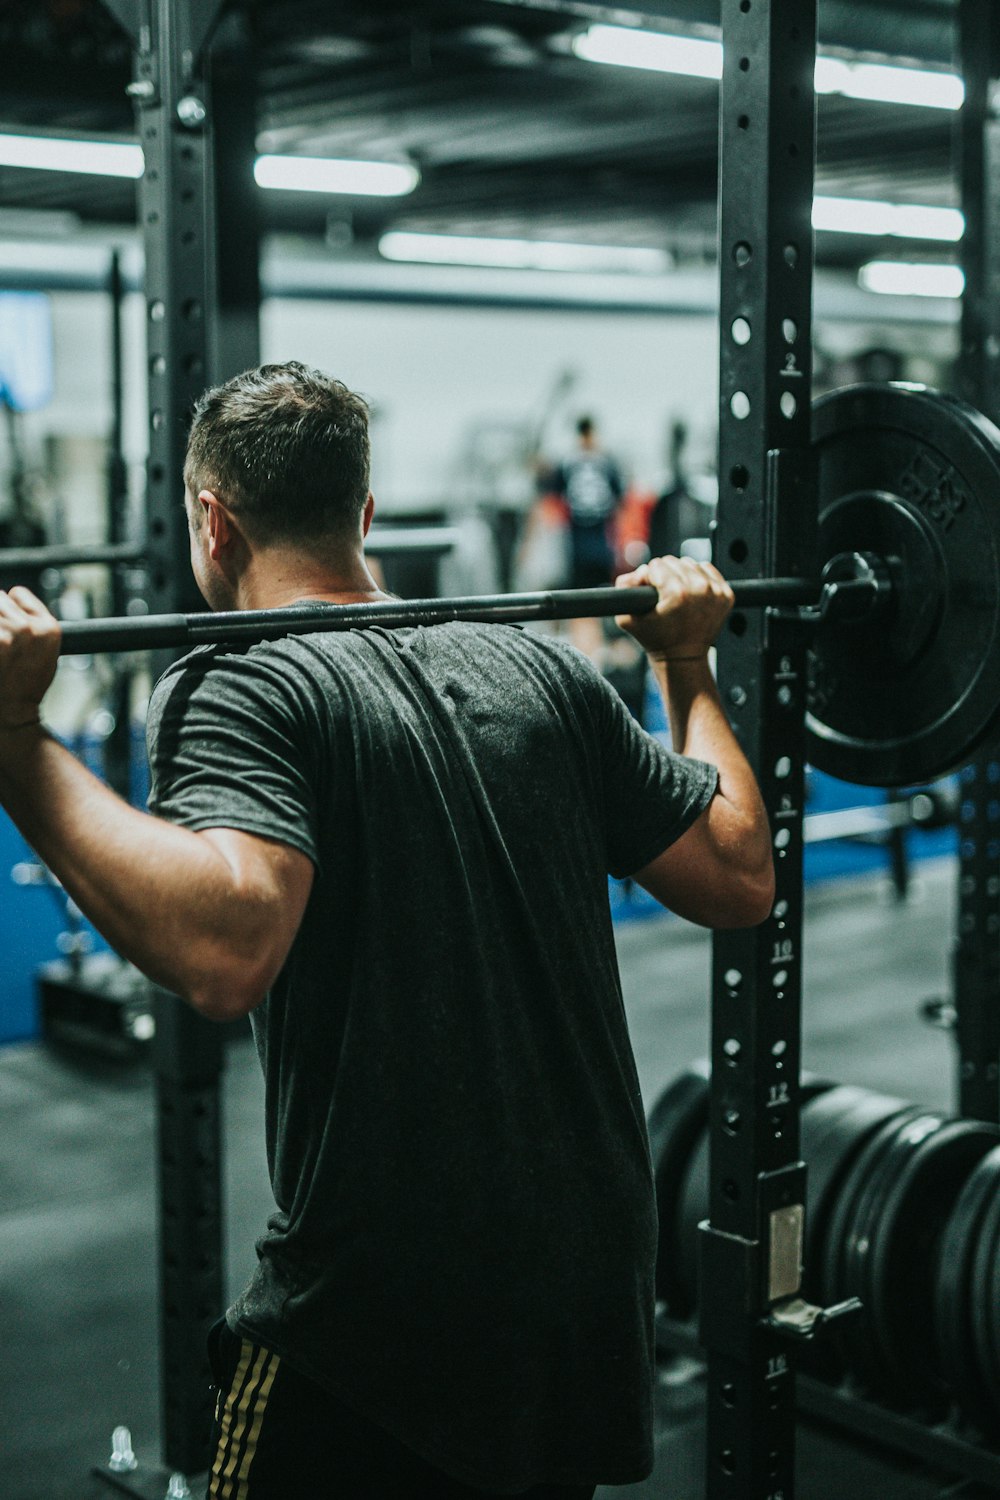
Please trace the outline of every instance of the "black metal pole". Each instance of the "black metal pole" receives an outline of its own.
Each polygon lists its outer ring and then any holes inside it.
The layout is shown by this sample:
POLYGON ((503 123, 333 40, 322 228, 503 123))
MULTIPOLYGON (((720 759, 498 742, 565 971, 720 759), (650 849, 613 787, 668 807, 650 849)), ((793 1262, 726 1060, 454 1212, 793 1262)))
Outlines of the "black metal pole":
MULTIPOLYGON (((966 282, 962 305, 962 351, 958 372, 961 393, 994 422, 1000 419, 1000 126, 995 99, 1000 83, 1000 21, 994 7, 979 0, 961 0, 957 15, 959 63, 965 85, 965 100, 957 121, 955 141, 965 225, 961 253, 966 282)), ((987 746, 960 773, 961 792, 957 905, 957 936, 953 953, 953 991, 958 1062, 957 1103, 962 1115, 996 1122, 1000 1117, 997 1058, 1000 1053, 1000 824, 997 811, 1000 746, 987 746)))
MULTIPOLYGON (((777 890, 770 919, 750 931, 716 932, 713 943, 709 1221, 701 1242, 701 1336, 708 1353, 706 1489, 708 1500, 792 1500, 796 1490, 794 1361, 772 1318, 800 1289, 806 1173, 799 1159, 798 1096, 800 1053, 803 810, 805 746, 806 638, 801 626, 779 613, 735 616, 718 641, 718 684, 736 733, 759 779, 773 829, 777 890)), ((723 76, 720 103, 720 491, 715 549, 723 572, 816 576, 816 492, 810 430, 812 234, 816 0, 722 0, 723 76)))
MULTIPOLYGON (((112 369, 111 394, 112 417, 106 473, 106 532, 108 544, 114 549, 125 544, 127 525, 127 471, 123 442, 123 409, 124 385, 122 335, 122 308, 124 293, 120 254, 116 249, 111 256, 108 287, 110 306, 111 365, 112 369)), ((132 673, 127 663, 117 663, 109 696, 113 724, 103 746, 104 774, 109 785, 121 796, 128 799, 131 779, 131 713, 132 673)), ((112 614, 123 615, 127 606, 126 588, 121 570, 112 566, 109 582, 112 614)))

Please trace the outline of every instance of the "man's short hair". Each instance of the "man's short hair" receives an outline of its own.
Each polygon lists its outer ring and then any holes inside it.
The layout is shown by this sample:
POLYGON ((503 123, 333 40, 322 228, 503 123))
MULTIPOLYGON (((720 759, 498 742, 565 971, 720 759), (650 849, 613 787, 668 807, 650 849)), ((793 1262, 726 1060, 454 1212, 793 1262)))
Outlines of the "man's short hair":
POLYGON ((204 488, 216 493, 241 521, 249 539, 262 543, 348 537, 358 529, 369 491, 370 460, 369 409, 364 399, 322 372, 295 361, 257 366, 204 393, 194 408, 184 469, 184 483, 194 496, 204 488))
POLYGON ((588 437, 593 434, 594 426, 594 421, 592 417, 584 415, 579 418, 576 425, 579 437, 588 437))

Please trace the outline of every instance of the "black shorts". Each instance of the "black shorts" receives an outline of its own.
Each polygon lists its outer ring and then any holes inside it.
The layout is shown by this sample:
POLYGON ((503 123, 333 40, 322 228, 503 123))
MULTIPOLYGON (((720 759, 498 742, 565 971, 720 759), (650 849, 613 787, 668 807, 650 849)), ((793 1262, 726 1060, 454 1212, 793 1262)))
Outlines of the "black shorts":
MULTIPOLYGON (((239 1338, 222 1319, 209 1332, 209 1357, 218 1391, 207 1500, 285 1500, 308 1496, 310 1500, 485 1500, 491 1492, 468 1486, 436 1469, 378 1427, 356 1414, 324 1389, 292 1369, 275 1353, 239 1338)), ((592 1500, 593 1488, 538 1486, 521 1494, 527 1500, 592 1500)))

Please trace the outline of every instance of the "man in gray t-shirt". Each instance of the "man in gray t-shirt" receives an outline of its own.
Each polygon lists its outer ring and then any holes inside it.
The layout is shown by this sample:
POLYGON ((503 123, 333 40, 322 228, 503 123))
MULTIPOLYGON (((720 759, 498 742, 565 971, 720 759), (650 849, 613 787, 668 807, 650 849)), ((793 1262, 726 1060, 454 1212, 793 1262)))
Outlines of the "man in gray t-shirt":
MULTIPOLYGON (((276 1208, 258 1244, 258 1271, 211 1337, 220 1400, 210 1495, 264 1500, 331 1493, 376 1497, 589 1496, 596 1484, 636 1482, 651 1470, 652 1277, 656 1229, 648 1146, 618 981, 607 897, 607 873, 633 875, 667 905, 706 926, 762 921, 772 900, 771 846, 756 784, 722 713, 706 656, 733 596, 714 568, 660 558, 627 579, 657 585, 662 601, 652 616, 622 622, 646 647, 671 714, 676 755, 645 734, 586 661, 568 646, 506 626, 459 625, 299 636, 248 647, 198 649, 158 682, 149 710, 150 814, 126 807, 41 729, 38 710, 58 653, 58 626, 27 590, 0 594, 0 798, 31 842, 115 948, 211 1018, 250 1014, 266 1083, 266 1145, 276 1208)), ((213 608, 261 608, 378 597, 362 553, 371 513, 365 404, 335 381, 295 364, 253 370, 204 396, 195 413, 185 473, 194 575, 213 608)))

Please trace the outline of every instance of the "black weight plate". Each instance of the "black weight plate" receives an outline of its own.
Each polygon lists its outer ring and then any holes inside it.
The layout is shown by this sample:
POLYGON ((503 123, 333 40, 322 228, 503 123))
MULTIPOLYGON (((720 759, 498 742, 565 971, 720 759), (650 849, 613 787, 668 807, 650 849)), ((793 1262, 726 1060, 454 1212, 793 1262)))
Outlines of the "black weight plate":
POLYGON ((967 1180, 955 1203, 940 1242, 933 1306, 933 1321, 939 1361, 944 1377, 963 1413, 983 1432, 989 1432, 996 1415, 977 1365, 971 1329, 971 1278, 972 1262, 984 1213, 1000 1183, 1000 1148, 995 1148, 980 1163, 967 1180))
POLYGON ((998 1162, 992 1187, 979 1225, 973 1257, 970 1279, 970 1321, 979 1374, 993 1417, 988 1434, 995 1442, 1000 1435, 1000 1344, 996 1338, 1000 1308, 1000 1162, 998 1162))
POLYGON ((893 599, 887 609, 855 624, 831 618, 817 628, 810 655, 807 726, 811 764, 847 781, 884 787, 927 782, 958 767, 996 730, 1000 716, 1000 433, 986 418, 959 399, 915 385, 854 385, 820 398, 813 411, 821 563, 844 551, 870 552, 892 560, 893 599))
POLYGON ((830 1212, 821 1255, 821 1276, 822 1296, 818 1299, 825 1307, 844 1301, 848 1294, 845 1288, 845 1252, 859 1198, 864 1194, 870 1178, 905 1125, 922 1113, 914 1107, 907 1107, 896 1112, 870 1133, 842 1179, 830 1212))
POLYGON ((992 1229, 991 1238, 992 1251, 987 1272, 988 1280, 983 1289, 983 1296, 980 1305, 989 1332, 989 1357, 987 1363, 988 1383, 994 1404, 1000 1411, 1000 1187, 995 1191, 991 1206, 990 1220, 992 1229))
POLYGON ((692 1311, 678 1282, 676 1267, 676 1218, 681 1185, 691 1152, 707 1126, 709 1106, 709 1064, 705 1061, 698 1061, 671 1083, 655 1103, 646 1120, 654 1171, 659 1233, 655 1279, 656 1295, 676 1317, 685 1317, 692 1311))
POLYGON ((943 1116, 932 1111, 920 1111, 908 1120, 893 1134, 879 1158, 872 1162, 864 1184, 858 1194, 842 1248, 843 1295, 860 1297, 865 1310, 862 1324, 855 1324, 845 1332, 845 1346, 852 1371, 871 1389, 894 1396, 879 1329, 879 1308, 875 1299, 869 1273, 884 1207, 891 1185, 906 1169, 911 1158, 944 1124, 943 1116))
POLYGON ((855 1157, 873 1132, 887 1120, 907 1107, 904 1101, 849 1085, 841 1085, 816 1099, 803 1109, 801 1120, 801 1154, 808 1167, 807 1203, 803 1293, 807 1300, 820 1301, 820 1269, 829 1218, 841 1184, 855 1157))
POLYGON ((937 1258, 942 1234, 962 1187, 982 1159, 1000 1143, 1000 1129, 978 1121, 950 1119, 919 1144, 891 1183, 877 1211, 867 1254, 866 1292, 872 1308, 872 1322, 894 1398, 920 1405, 944 1400, 947 1390, 940 1371, 930 1318, 914 1317, 914 1309, 932 1307, 937 1258))

